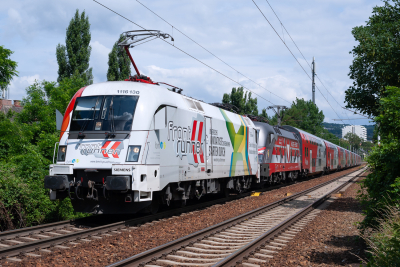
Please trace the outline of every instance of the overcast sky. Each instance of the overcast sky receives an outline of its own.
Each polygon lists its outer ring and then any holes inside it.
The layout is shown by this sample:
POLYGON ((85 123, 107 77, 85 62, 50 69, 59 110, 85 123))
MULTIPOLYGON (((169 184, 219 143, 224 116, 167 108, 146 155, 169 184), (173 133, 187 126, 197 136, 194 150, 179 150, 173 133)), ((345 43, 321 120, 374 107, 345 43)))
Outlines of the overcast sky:
MULTIPOLYGON (((145 5, 178 29, 199 43, 228 64, 254 81, 250 81, 198 46, 134 0, 100 0, 98 1, 145 28, 160 30, 174 36, 176 46, 261 96, 257 97, 259 110, 272 104, 289 106, 296 98, 311 99, 311 81, 251 0, 232 0, 226 1, 210 0, 160 1, 139 0, 145 5)), ((90 65, 93 69, 94 83, 106 81, 108 54, 121 32, 141 29, 91 0, 61 0, 57 1, 41 0, 2 1, 0 8, 0 44, 14 52, 12 59, 18 62, 19 77, 15 77, 10 87, 10 99, 22 99, 25 95, 25 88, 37 80, 56 81, 58 67, 55 54, 57 43, 65 44, 66 29, 76 10, 85 11, 91 24, 91 52, 90 65)), ((360 118, 360 116, 343 110, 345 91, 352 82, 347 76, 353 56, 349 52, 356 44, 351 33, 353 27, 365 24, 374 6, 383 4, 379 0, 343 0, 305 1, 291 0, 283 1, 269 0, 271 5, 307 60, 306 62, 291 41, 265 0, 254 0, 311 77, 311 71, 307 64, 316 58, 318 76, 333 96, 329 95, 323 85, 317 79, 316 104, 324 111, 326 123, 338 118, 360 118), (331 108, 322 95, 329 101, 331 108)), ((155 40, 131 49, 131 53, 141 73, 149 76, 155 81, 162 81, 184 89, 183 94, 208 102, 221 102, 223 95, 239 85, 162 41, 155 40)), ((345 120, 346 123, 368 124, 368 120, 345 120)))

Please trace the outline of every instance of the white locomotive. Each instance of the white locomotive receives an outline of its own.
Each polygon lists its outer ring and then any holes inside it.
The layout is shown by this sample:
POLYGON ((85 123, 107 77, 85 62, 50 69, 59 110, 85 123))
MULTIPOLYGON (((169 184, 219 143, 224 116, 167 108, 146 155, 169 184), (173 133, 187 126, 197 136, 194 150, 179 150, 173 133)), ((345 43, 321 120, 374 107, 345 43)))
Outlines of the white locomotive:
POLYGON ((135 212, 153 203, 152 209, 156 210, 160 202, 169 204, 173 199, 183 202, 190 198, 199 197, 208 193, 216 193, 230 189, 240 191, 250 187, 252 182, 257 182, 258 173, 257 130, 252 121, 248 118, 193 99, 155 84, 128 81, 96 83, 79 90, 70 102, 64 117, 56 164, 50 165, 50 175, 45 177, 45 187, 51 189, 51 199, 71 197, 75 211, 105 213, 128 213, 135 212))

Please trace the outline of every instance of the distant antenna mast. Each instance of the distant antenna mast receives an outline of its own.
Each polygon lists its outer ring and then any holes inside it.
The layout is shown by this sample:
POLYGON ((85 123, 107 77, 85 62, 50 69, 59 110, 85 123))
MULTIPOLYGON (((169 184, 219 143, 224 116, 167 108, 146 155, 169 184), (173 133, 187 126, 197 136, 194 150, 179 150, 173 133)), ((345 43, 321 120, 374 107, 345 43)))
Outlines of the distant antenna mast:
POLYGON ((315 105, 315 82, 316 68, 315 59, 313 56, 312 69, 312 101, 315 105))
POLYGON ((128 31, 123 33, 124 38, 118 45, 124 48, 133 65, 135 70, 137 74, 137 78, 135 79, 140 79, 141 77, 140 73, 129 51, 129 48, 132 48, 139 45, 161 37, 165 39, 170 38, 171 38, 171 42, 175 40, 168 34, 157 30, 137 30, 135 31, 128 31))

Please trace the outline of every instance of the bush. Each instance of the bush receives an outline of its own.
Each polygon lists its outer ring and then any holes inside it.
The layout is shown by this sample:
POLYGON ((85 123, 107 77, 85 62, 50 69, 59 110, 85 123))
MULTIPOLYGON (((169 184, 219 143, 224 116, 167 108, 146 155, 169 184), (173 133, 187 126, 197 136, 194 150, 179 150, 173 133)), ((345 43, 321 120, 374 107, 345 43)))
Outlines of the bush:
POLYGON ((396 190, 396 180, 400 174, 400 89, 396 87, 387 87, 382 94, 386 96, 381 98, 379 107, 380 115, 375 118, 381 138, 381 144, 375 146, 367 160, 372 171, 363 182, 360 196, 364 207, 365 218, 361 225, 363 228, 370 227, 374 227, 379 224, 377 219, 381 217, 381 211, 388 205, 395 205, 395 203, 400 203, 400 196, 396 190))
POLYGON ((379 212, 381 218, 376 221, 380 224, 375 231, 369 233, 365 233, 362 236, 369 246, 370 250, 368 252, 372 255, 371 259, 368 263, 368 266, 400 266, 400 215, 399 204, 400 202, 396 202, 395 205, 387 205, 385 210, 384 209, 379 212))
POLYGON ((381 213, 380 211, 385 209, 387 205, 394 205, 400 201, 400 196, 397 188, 396 187, 396 180, 400 173, 400 143, 394 139, 392 142, 374 147, 371 154, 367 159, 371 172, 361 184, 361 192, 360 196, 363 207, 363 211, 366 216, 364 220, 361 224, 362 228, 378 226, 379 222, 377 219, 381 217, 381 213))
POLYGON ((68 198, 61 201, 50 201, 48 194, 48 190, 44 189, 43 179, 48 173, 49 166, 52 162, 54 144, 58 141, 59 133, 56 129, 55 114, 56 107, 62 108, 67 106, 70 96, 84 85, 81 78, 67 78, 57 87, 55 83, 43 82, 36 82, 26 89, 27 97, 23 100, 24 108, 22 112, 18 114, 10 112, 5 115, 0 112, 0 230, 6 230, 61 220, 71 219, 88 215, 75 213, 68 198), (58 101, 52 101, 52 95, 58 97, 58 101))

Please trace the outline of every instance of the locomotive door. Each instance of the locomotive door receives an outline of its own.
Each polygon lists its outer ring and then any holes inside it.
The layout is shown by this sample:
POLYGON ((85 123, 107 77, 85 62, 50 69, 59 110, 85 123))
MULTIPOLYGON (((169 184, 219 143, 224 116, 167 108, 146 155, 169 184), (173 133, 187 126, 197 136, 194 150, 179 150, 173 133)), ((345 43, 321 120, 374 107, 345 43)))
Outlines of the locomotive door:
POLYGON ((309 150, 310 154, 310 161, 309 159, 310 165, 310 173, 314 172, 313 171, 313 167, 312 154, 312 150, 313 149, 309 150))
POLYGON ((213 157, 212 134, 212 118, 206 117, 205 118, 205 126, 206 124, 205 133, 205 138, 206 150, 205 148, 206 154, 206 171, 207 175, 211 175, 212 172, 213 174, 213 157))

